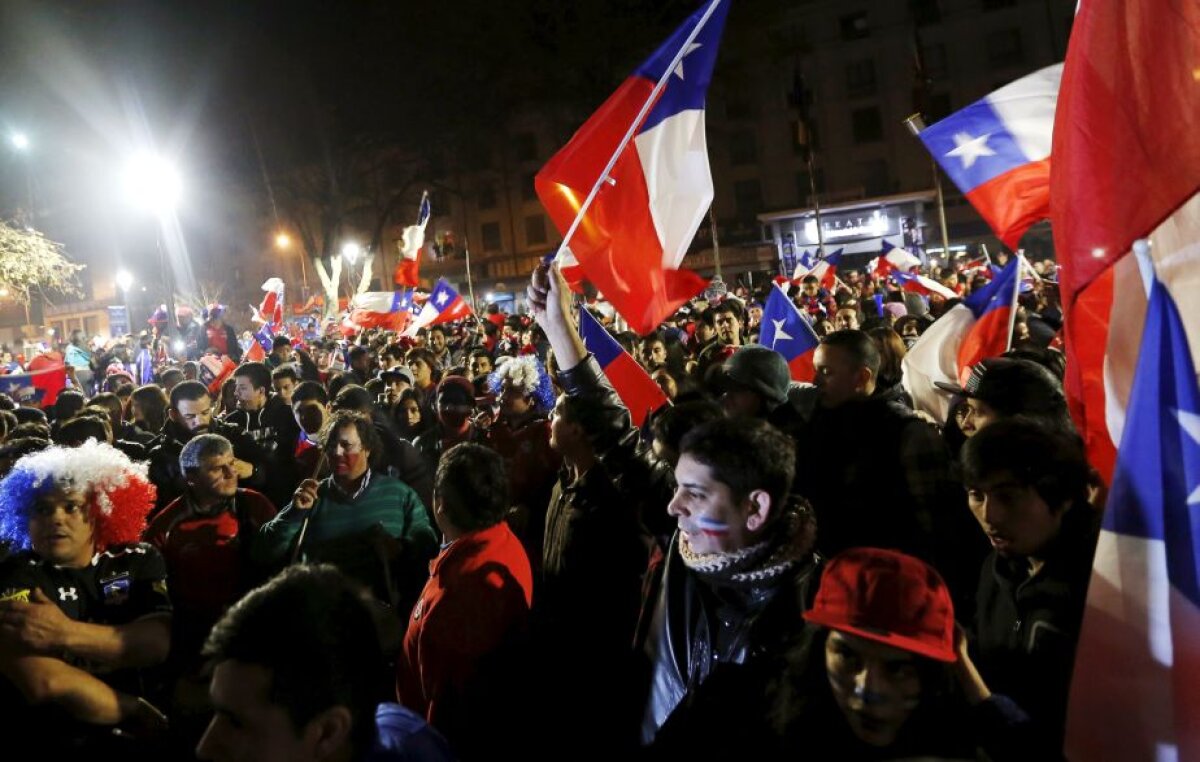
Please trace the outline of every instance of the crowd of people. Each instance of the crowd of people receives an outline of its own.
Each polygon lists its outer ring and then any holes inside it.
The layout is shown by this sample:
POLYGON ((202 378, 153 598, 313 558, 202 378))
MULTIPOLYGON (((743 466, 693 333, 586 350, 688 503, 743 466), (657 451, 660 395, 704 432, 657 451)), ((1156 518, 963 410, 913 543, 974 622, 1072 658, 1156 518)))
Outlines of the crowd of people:
MULTIPOLYGON (((904 353, 955 301, 904 292, 872 272, 843 271, 830 289, 814 276, 691 301, 648 337, 619 331, 611 313, 596 313, 669 399, 640 428, 578 331, 577 300, 555 267, 539 266, 527 288, 529 315, 504 315, 493 305, 477 318, 425 328, 412 338, 383 330, 278 337, 263 361, 240 361, 224 381, 205 378, 205 358, 242 359, 236 333, 216 316, 176 315, 185 350, 176 359, 123 344, 95 357, 73 340, 65 352, 74 382, 45 410, 0 396, 0 707, 51 758, 85 750, 149 759, 287 760, 679 757, 1028 760, 1061 758, 1068 690, 1103 496, 1067 413, 1052 262, 1037 264, 1015 320, 1013 350, 972 367, 943 422, 915 409, 901 382, 904 353), (767 289, 783 287, 818 332, 814 384, 795 383, 783 356, 756 343, 767 289)), ((986 284, 990 274, 959 264, 928 273, 960 297, 986 284)))

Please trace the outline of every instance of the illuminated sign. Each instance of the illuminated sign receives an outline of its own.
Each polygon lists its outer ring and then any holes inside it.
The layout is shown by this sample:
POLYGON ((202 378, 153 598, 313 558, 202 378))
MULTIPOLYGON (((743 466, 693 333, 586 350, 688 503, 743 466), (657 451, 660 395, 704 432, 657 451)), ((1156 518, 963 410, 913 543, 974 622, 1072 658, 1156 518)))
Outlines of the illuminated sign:
MULTIPOLYGON (((822 220, 822 228, 823 236, 826 241, 840 239, 881 237, 889 234, 892 227, 892 221, 878 209, 868 215, 864 214, 822 220)), ((818 243, 816 220, 809 220, 804 223, 804 234, 810 243, 818 243)))

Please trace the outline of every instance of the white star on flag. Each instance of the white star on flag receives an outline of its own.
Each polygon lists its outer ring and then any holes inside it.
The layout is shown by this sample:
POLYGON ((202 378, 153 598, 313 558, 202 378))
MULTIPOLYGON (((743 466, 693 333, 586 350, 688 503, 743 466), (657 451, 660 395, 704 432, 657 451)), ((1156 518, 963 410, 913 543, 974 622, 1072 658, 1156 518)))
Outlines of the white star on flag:
MULTIPOLYGON (((1177 418, 1183 431, 1189 435, 1198 446, 1200 446, 1200 414, 1177 409, 1173 411, 1177 418)), ((1198 485, 1187 498, 1187 505, 1193 505, 1200 504, 1200 485, 1198 485)))
POLYGON ((681 81, 684 80, 684 76, 683 63, 685 58, 697 49, 701 47, 701 43, 690 43, 673 72, 681 81))
POLYGON ((775 328, 775 332, 772 343, 772 349, 774 349, 775 344, 777 344, 779 340, 791 340, 794 338, 788 334, 783 330, 783 326, 787 321, 784 319, 776 320, 772 319, 771 321, 775 328))
POLYGON ((945 156, 953 156, 962 160, 964 169, 969 169, 980 156, 995 156, 995 151, 988 147, 987 142, 992 134, 986 133, 973 139, 968 132, 960 132, 953 135, 956 147, 948 152, 945 156))
POLYGON ((444 291, 440 291, 436 299, 436 304, 440 307, 444 306, 448 298, 448 294, 444 291))

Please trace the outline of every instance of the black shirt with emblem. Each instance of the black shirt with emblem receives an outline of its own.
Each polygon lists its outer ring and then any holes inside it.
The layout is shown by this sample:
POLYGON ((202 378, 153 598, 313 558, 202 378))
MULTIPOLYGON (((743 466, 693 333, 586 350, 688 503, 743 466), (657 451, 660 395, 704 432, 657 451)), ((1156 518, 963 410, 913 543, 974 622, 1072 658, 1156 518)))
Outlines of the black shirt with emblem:
MULTIPOLYGON (((154 614, 171 614, 171 605, 167 589, 165 563, 158 550, 149 544, 137 543, 112 547, 94 556, 86 568, 66 568, 49 563, 30 551, 14 554, 0 563, 0 601, 29 601, 33 590, 38 588, 72 620, 117 627, 154 614)), ((86 735, 86 728, 54 709, 37 710, 26 705, 18 689, 6 680, 0 686, 0 712, 17 727, 45 729, 66 742, 69 737, 86 735)), ((115 689, 141 696, 149 694, 143 671, 127 669, 103 673, 95 665, 69 658, 70 665, 92 673, 115 689)))

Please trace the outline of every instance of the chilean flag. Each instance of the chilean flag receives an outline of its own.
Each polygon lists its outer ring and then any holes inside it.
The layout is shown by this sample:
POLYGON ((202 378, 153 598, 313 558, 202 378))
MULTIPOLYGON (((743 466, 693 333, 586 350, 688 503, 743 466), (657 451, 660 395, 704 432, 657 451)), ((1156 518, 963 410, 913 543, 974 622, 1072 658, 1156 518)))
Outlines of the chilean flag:
POLYGON ((580 332, 587 350, 593 354, 621 400, 629 410, 634 427, 640 428, 651 413, 669 402, 659 385, 649 376, 642 366, 636 362, 586 309, 580 309, 580 332))
POLYGON ((403 333, 411 337, 421 329, 436 324, 454 321, 464 318, 472 313, 471 307, 444 278, 439 278, 423 307, 403 333))
POLYGON ((1055 110, 1063 66, 1059 64, 1038 71, 1009 84, 922 131, 920 137, 932 155, 1004 243, 1015 249, 1023 233, 1035 223, 1050 216, 1050 159, 1055 110))
POLYGON ((29 373, 0 375, 0 392, 9 396, 12 400, 24 405, 32 404, 45 408, 54 404, 60 391, 66 388, 67 380, 66 368, 61 360, 48 360, 44 362, 38 362, 41 358, 36 358, 30 364, 29 373))
POLYGON ((913 399, 915 408, 929 413, 940 423, 944 423, 949 413, 951 397, 934 386, 937 382, 953 385, 964 384, 972 366, 980 360, 1001 354, 1007 350, 1010 336, 1010 322, 1018 284, 1019 258, 1013 258, 996 279, 949 310, 926 330, 902 360, 902 385, 913 399))
POLYGON ((400 243, 401 255, 394 272, 393 278, 396 285, 414 287, 418 285, 418 272, 421 251, 425 240, 425 232, 431 213, 428 191, 422 193, 420 204, 417 223, 404 229, 400 243))
POLYGON ((842 247, 817 262, 811 270, 802 277, 806 277, 811 274, 819 279, 821 287, 827 290, 831 290, 835 285, 837 269, 839 263, 843 252, 842 247))
POLYGON ((894 271, 890 273, 892 279, 902 291, 916 293, 926 296, 936 294, 946 299, 954 299, 959 297, 955 292, 932 279, 919 273, 911 273, 894 271))
POLYGON ((253 335, 253 340, 243 357, 243 362, 259 362, 263 361, 273 348, 274 335, 269 324, 265 324, 257 331, 253 335))
POLYGON ((1199 397, 1196 387, 1196 361, 1200 354, 1200 304, 1197 294, 1196 241, 1200 240, 1200 100, 1197 96, 1196 30, 1200 28, 1200 4, 1186 0, 1144 0, 1116 3, 1082 0, 1072 28, 1055 121, 1051 197, 1068 360, 1064 389, 1093 466, 1112 483, 1079 642, 1068 714, 1066 752, 1071 759, 1200 760, 1200 621, 1197 589, 1200 522, 1199 397))
POLYGON ((765 304, 760 325, 759 343, 781 354, 787 362, 793 381, 812 383, 815 377, 813 361, 815 352, 820 342, 808 321, 779 286, 774 286, 765 304))
POLYGON ((349 320, 360 328, 383 328, 398 332, 404 331, 412 315, 412 301, 409 291, 394 291, 390 292, 365 292, 355 296, 350 307, 349 320))
POLYGON ((910 252, 905 249, 898 247, 883 238, 881 249, 881 258, 888 263, 892 269, 908 272, 920 266, 921 260, 910 252))
POLYGON ((274 328, 282 326, 284 317, 283 312, 285 285, 279 277, 272 277, 263 283, 261 287, 265 294, 259 306, 255 310, 254 319, 274 328))
POLYGON ((548 214, 564 237, 613 156, 616 160, 569 242, 571 256, 563 256, 559 266, 569 281, 586 276, 638 334, 647 334, 707 285, 699 275, 679 267, 714 197, 705 135, 705 99, 729 5, 728 0, 715 0, 686 20, 665 43, 622 84, 535 177, 535 189, 548 214), (660 79, 666 81, 640 123, 636 123, 660 79), (621 147, 622 141, 636 122, 632 140, 621 147), (682 50, 682 59, 671 69, 671 63, 682 50))
POLYGON ((813 254, 810 250, 804 250, 797 260, 797 265, 793 273, 792 278, 793 282, 798 285, 801 279, 815 268, 817 261, 813 254))
MULTIPOLYGON (((1014 257, 989 284, 964 298, 962 303, 973 313, 974 321, 963 338, 957 357, 960 383, 965 383, 971 368, 981 360, 999 355, 1007 351, 1011 343, 1012 323, 1020 280, 1021 257, 1014 257)), ((958 296, 951 292, 952 298, 958 296)))

